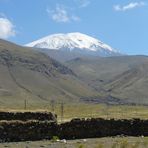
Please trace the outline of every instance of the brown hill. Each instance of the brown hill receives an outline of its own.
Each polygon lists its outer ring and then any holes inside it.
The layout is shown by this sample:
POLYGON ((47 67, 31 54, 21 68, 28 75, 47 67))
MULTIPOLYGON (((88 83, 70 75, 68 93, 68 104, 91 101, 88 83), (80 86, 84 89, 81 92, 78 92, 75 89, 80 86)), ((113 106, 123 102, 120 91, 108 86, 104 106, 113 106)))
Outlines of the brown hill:
POLYGON ((72 102, 79 101, 79 98, 87 96, 87 97, 97 95, 97 93, 83 82, 78 79, 74 72, 70 69, 49 57, 43 54, 33 50, 30 48, 23 47, 0 39, 0 98, 1 108, 6 107, 16 107, 16 106, 21 108, 24 104, 25 98, 29 102, 30 106, 38 106, 49 105, 51 100, 55 99, 59 101, 64 100, 62 101, 67 101, 72 102))

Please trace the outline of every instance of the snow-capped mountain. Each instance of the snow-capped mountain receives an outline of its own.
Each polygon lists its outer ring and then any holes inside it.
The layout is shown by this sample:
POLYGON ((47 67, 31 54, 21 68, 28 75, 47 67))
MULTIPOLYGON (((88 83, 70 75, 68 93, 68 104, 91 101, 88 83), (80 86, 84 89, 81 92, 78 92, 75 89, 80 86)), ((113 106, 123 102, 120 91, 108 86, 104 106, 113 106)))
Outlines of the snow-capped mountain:
POLYGON ((77 33, 58 34, 53 34, 33 42, 25 45, 25 46, 32 47, 37 50, 44 53, 57 60, 61 62, 63 62, 71 60, 78 57, 88 57, 86 58, 93 57, 99 57, 118 56, 122 54, 111 47, 109 45, 105 44, 99 40, 84 34, 75 32, 77 33))
POLYGON ((119 52, 118 52, 109 46, 110 45, 105 44, 99 40, 84 34, 78 33, 69 33, 67 34, 56 34, 50 35, 48 36, 33 42, 26 45, 27 46, 31 47, 48 49, 57 50, 72 51, 76 50, 90 52, 99 52, 101 56, 102 55, 107 56, 115 54, 119 54, 119 52))

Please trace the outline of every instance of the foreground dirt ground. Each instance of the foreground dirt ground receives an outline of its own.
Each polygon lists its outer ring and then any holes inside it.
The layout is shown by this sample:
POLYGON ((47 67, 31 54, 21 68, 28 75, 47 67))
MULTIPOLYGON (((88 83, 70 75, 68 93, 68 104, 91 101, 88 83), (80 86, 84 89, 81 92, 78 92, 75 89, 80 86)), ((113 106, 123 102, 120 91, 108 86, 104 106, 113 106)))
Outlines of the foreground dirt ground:
POLYGON ((111 138, 104 138, 88 139, 72 140, 68 140, 54 141, 49 140, 51 141, 46 140, 42 141, 38 141, 30 142, 32 141, 22 142, 4 143, 0 143, 0 148, 36 148, 148 148, 148 137, 113 137, 115 138, 109 137, 111 138))

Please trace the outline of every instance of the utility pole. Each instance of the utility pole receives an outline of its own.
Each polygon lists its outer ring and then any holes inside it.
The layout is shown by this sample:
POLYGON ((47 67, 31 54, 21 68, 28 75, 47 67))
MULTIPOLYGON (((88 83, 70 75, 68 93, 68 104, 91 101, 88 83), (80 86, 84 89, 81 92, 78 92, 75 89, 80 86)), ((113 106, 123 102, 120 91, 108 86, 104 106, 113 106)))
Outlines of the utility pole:
POLYGON ((24 103, 24 108, 26 111, 27 107, 27 100, 25 98, 24 103))
POLYGON ((106 103, 106 116, 107 120, 109 116, 108 109, 109 111, 109 105, 110 104, 106 103))
POLYGON ((51 110, 54 114, 55 110, 55 101, 53 100, 52 99, 50 103, 51 105, 51 110))
POLYGON ((64 112, 64 104, 62 100, 61 105, 61 124, 63 122, 64 112))

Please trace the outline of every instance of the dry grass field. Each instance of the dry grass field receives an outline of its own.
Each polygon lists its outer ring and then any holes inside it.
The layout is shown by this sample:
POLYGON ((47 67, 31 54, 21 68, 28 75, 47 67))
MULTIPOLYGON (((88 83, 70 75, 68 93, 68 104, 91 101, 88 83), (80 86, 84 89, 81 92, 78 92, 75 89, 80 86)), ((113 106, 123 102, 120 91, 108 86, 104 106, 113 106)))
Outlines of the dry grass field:
MULTIPOLYGON (((121 119, 139 118, 144 119, 148 119, 148 107, 146 106, 133 106, 123 105, 119 106, 119 105, 115 106, 100 104, 65 104, 61 105, 60 103, 58 104, 54 104, 54 105, 49 103, 41 106, 32 106, 29 104, 26 105, 26 109, 23 108, 23 105, 14 107, 13 108, 1 109, 1 111, 23 111, 21 112, 30 111, 34 111, 32 112, 39 111, 50 111, 56 113, 58 116, 58 122, 64 122, 69 121, 73 118, 92 118, 90 117, 99 118, 108 118, 106 119, 112 118, 121 119), (63 109, 63 114, 62 112, 63 109)), ((106 137, 104 138, 84 139, 63 141, 65 140, 58 141, 52 140, 35 141, 4 143, 0 143, 0 148, 53 148, 147 148, 148 146, 148 138, 146 137, 106 137)))
MULTIPOLYGON (((63 120, 68 121, 72 119, 73 118, 111 118, 122 119, 139 118, 144 119, 148 119, 148 107, 146 106, 128 106, 124 105, 120 106, 111 106, 99 104, 88 104, 70 105, 66 105, 65 103, 63 111, 63 120)), ((56 108, 55 106, 55 112, 58 116, 59 117, 58 119, 60 122, 61 118, 61 108, 59 104, 56 108)))
POLYGON ((21 142, 5 143, 0 143, 0 148, 36 148, 147 148, 148 146, 148 138, 146 137, 119 137, 111 138, 113 137, 109 137, 107 138, 102 138, 88 139, 72 140, 64 141, 66 140, 57 141, 59 142, 53 141, 37 141, 33 142, 29 141, 25 142, 21 142))
POLYGON ((49 101, 49 104, 45 103, 47 104, 39 106, 32 106, 29 104, 26 105, 26 109, 25 110, 22 104, 22 106, 18 106, 11 108, 1 108, 1 111, 23 111, 21 112, 28 111, 34 111, 32 112, 39 111, 48 111, 53 112, 58 115, 58 120, 60 123, 62 119, 62 122, 69 121, 74 118, 92 118, 90 117, 99 118, 109 118, 124 119, 137 118, 144 119, 148 119, 148 107, 146 106, 137 106, 119 105, 114 105, 96 104, 80 104, 82 103, 76 104, 65 104, 61 105, 60 103, 56 104, 56 102, 53 106, 49 101), (62 112, 63 109, 63 114, 62 112))

